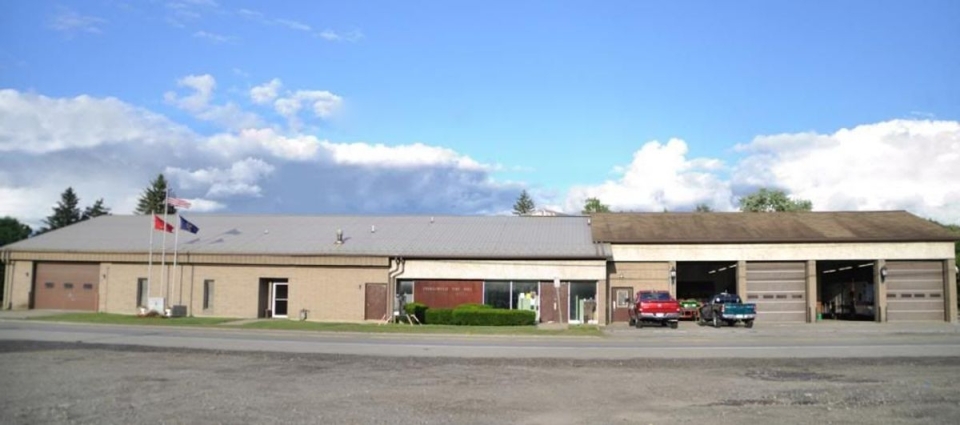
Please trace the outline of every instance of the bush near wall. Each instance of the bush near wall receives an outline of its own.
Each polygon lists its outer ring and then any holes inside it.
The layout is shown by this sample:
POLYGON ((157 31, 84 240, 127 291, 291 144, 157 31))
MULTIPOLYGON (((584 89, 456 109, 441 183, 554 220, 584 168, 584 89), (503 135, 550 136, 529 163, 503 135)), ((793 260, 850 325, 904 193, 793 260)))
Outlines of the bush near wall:
POLYGON ((413 302, 405 304, 405 313, 411 315, 415 316, 421 324, 426 323, 426 312, 429 311, 427 305, 420 303, 413 302))
POLYGON ((463 309, 458 308, 453 310, 452 315, 453 324, 465 326, 527 326, 535 324, 535 312, 526 310, 488 309, 473 309, 471 308, 463 309))
POLYGON ((435 309, 431 308, 426 310, 425 316, 426 320, 425 324, 438 325, 453 325, 453 309, 447 309, 439 308, 435 309))

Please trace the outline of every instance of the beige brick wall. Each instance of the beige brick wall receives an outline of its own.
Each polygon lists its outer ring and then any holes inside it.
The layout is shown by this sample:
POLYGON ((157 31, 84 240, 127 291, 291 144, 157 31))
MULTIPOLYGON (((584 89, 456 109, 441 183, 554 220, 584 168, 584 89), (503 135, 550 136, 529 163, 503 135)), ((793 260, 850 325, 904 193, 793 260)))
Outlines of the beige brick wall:
MULTIPOLYGON (((188 313, 195 316, 252 318, 257 317, 259 308, 259 287, 261 278, 287 279, 289 291, 288 311, 291 319, 295 319, 301 309, 309 310, 308 319, 315 321, 339 321, 358 322, 364 320, 364 283, 387 283, 387 268, 306 266, 300 267, 219 265, 193 265, 179 266, 175 274, 171 266, 167 265, 170 289, 168 304, 188 306, 188 313), (211 308, 203 310, 203 292, 204 280, 214 280, 213 302, 211 308)), ((140 264, 115 264, 105 264, 107 278, 101 289, 105 312, 131 314, 136 312, 136 283, 138 277, 147 277, 147 266, 140 264)), ((151 296, 158 297, 162 294, 161 268, 155 264, 152 271, 151 296)))

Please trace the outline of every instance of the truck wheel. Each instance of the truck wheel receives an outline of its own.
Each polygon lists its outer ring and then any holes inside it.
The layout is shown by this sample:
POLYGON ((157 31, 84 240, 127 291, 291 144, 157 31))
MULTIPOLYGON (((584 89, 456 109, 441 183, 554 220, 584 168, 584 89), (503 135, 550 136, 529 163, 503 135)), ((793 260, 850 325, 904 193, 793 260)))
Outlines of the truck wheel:
POLYGON ((677 329, 678 327, 678 322, 670 322, 670 328, 673 329, 677 329))
POLYGON ((721 324, 721 322, 720 321, 716 315, 714 315, 712 319, 712 323, 713 327, 718 328, 720 328, 721 324))
POLYGON ((753 320, 749 320, 744 322, 746 328, 752 328, 754 323, 754 321, 753 320))

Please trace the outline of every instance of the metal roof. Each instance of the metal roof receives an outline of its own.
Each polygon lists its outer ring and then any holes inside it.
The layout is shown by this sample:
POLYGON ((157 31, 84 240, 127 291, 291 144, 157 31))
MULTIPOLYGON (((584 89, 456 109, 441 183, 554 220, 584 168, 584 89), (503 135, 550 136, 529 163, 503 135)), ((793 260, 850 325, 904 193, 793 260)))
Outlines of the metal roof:
POLYGON ((631 244, 659 244, 780 243, 856 242, 917 242, 956 241, 959 237, 941 226, 904 211, 877 211, 873 212, 838 212, 678 213, 614 213, 593 215, 592 227, 593 239, 597 242, 631 244))
MULTIPOLYGON (((446 216, 282 216, 260 215, 196 215, 185 217, 201 229, 197 235, 180 231, 178 251, 182 253, 231 254, 386 256, 433 258, 602 259, 607 257, 603 244, 593 244, 587 217, 446 216), (343 244, 335 243, 338 229, 343 232, 343 244)), ((163 232, 152 232, 152 216, 115 215, 98 217, 6 246, 0 249, 14 251, 144 253, 148 251, 151 232, 154 238, 154 250, 160 249, 163 232)), ((167 234, 166 242, 168 253, 174 248, 174 234, 167 234)), ((168 222, 176 224, 176 217, 170 216, 168 222)))

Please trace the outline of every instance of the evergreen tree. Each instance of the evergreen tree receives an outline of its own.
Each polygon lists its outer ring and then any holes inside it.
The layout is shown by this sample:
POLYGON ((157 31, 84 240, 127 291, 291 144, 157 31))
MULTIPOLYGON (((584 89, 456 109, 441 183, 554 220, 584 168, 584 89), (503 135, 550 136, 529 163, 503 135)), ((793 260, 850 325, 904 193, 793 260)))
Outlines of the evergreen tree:
POLYGON ((90 219, 96 217, 106 215, 110 215, 110 208, 104 206, 103 198, 99 198, 93 205, 86 208, 82 214, 81 221, 90 219))
POLYGON ((526 190, 523 190, 516 202, 513 208, 513 213, 516 215, 525 215, 534 211, 535 205, 533 201, 526 190))
POLYGON ((699 203, 701 204, 697 204, 695 208, 695 212, 713 212, 712 208, 710 206, 705 203, 699 203))
MULTIPOLYGON (((163 174, 159 174, 157 178, 150 182, 150 186, 145 189, 138 202, 135 214, 145 215, 154 213, 159 214, 163 214, 164 210, 164 203, 167 193, 168 184, 163 174)), ((176 213, 176 208, 167 204, 166 209, 167 214, 172 214, 176 213)), ((172 190, 169 194, 170 198, 174 196, 172 190)))
POLYGON ((80 200, 70 186, 61 195, 61 199, 53 209, 53 214, 44 220, 46 227, 40 230, 41 233, 65 227, 80 221, 81 217, 81 212, 78 206, 80 200))

